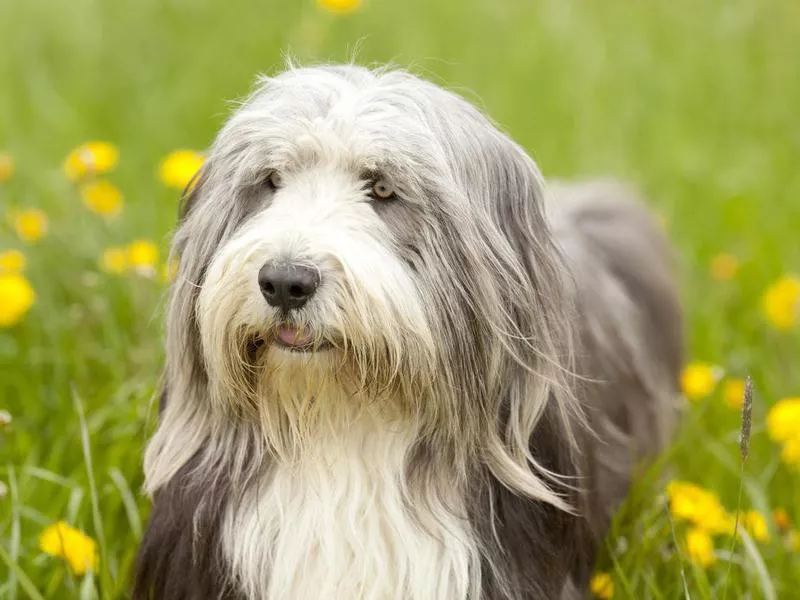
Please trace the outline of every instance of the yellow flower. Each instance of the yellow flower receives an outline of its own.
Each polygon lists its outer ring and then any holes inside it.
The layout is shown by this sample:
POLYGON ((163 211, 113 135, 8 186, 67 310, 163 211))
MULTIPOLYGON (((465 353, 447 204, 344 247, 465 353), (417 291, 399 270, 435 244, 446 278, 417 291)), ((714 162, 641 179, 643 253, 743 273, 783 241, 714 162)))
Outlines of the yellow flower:
POLYGON ((772 515, 773 520, 778 530, 783 531, 788 531, 791 526, 791 521, 789 516, 786 510, 782 508, 777 509, 773 510, 772 515))
POLYGON ((87 183, 82 186, 81 191, 84 203, 92 211, 104 217, 111 218, 116 216, 121 212, 123 204, 123 197, 121 191, 115 186, 107 180, 98 180, 87 183))
POLYGON ((14 173, 14 162, 12 156, 6 153, 0 152, 0 183, 10 180, 14 173))
POLYGON ((318 0, 319 5, 323 8, 331 12, 339 14, 344 14, 352 12, 358 9, 362 3, 361 0, 318 0))
POLYGON ((717 280, 723 281, 732 279, 737 273, 739 266, 739 261, 735 255, 727 253, 723 253, 715 256, 710 263, 710 269, 712 277, 717 280))
POLYGON ((785 442, 783 445, 781 453, 781 458, 786 464, 794 467, 800 469, 800 436, 798 436, 785 442))
POLYGON ((96 571, 98 566, 98 558, 95 541, 84 533, 70 526, 63 521, 59 521, 45 529, 39 538, 39 546, 40 550, 52 556, 65 559, 75 575, 83 575, 87 570, 96 571))
POLYGON ((667 487, 667 492, 671 514, 677 519, 688 521, 697 528, 712 534, 730 534, 733 530, 733 519, 724 508, 716 494, 692 483, 681 481, 671 481, 667 487))
POLYGON ((713 391, 722 375, 722 371, 719 367, 703 362, 696 362, 690 364, 685 367, 681 375, 681 385, 684 396, 690 400, 698 400, 709 396, 713 391))
POLYGON ((159 173, 161 181, 168 187, 184 190, 190 183, 203 164, 204 158, 201 154, 190 150, 177 150, 165 157, 160 166, 159 173))
POLYGON ((0 252, 0 273, 20 273, 24 271, 26 262, 24 254, 18 250, 12 249, 0 252))
POLYGON ((714 564, 716 557, 714 553, 714 547, 712 538, 703 530, 696 528, 692 528, 686 534, 686 550, 691 561, 704 568, 706 568, 714 564))
POLYGON ((762 298, 762 310, 767 320, 778 330, 785 331, 797 324, 800 311, 800 278, 793 276, 784 276, 767 288, 762 298))
POLYGON ((725 382, 723 388, 723 399, 726 405, 732 409, 741 409, 743 402, 745 384, 744 380, 738 379, 730 379, 725 382))
POLYGON ((116 274, 120 274, 124 272, 128 265, 128 254, 126 248, 112 247, 104 251, 100 261, 100 269, 106 272, 116 274))
POLYGON ((613 597, 614 591, 614 584, 610 575, 606 573, 597 573, 592 577, 590 585, 591 590, 594 596, 597 598, 605 600, 609 600, 613 597))
POLYGON ((19 238, 26 242, 34 242, 46 235, 48 226, 46 214, 42 211, 37 209, 29 209, 16 214, 13 224, 19 238))
POLYGON ((770 410, 767 416, 767 429, 771 438, 776 442, 782 444, 781 459, 788 465, 800 468, 800 396, 779 400, 770 410))
POLYGON ((741 516, 743 525, 745 528, 756 541, 763 542, 768 541, 770 537, 767 522, 764 516, 756 510, 749 510, 741 516))
POLYGON ((119 153, 116 147, 107 142, 93 141, 84 144, 73 150, 66 158, 63 164, 63 170, 70 181, 78 181, 89 176, 107 173, 113 170, 119 161, 119 153))
POLYGON ((155 266, 158 261, 158 247, 152 242, 144 240, 136 240, 127 247, 127 260, 130 267, 141 274, 148 275, 153 275, 155 272, 155 266))
POLYGON ((785 442, 800 437, 800 396, 782 399, 775 403, 769 411, 767 417, 767 427, 770 437, 777 442, 785 442))
POLYGON ((0 327, 10 327, 19 321, 22 317, 32 306, 36 298, 35 292, 26 278, 17 273, 10 273, 8 274, 0 274, 0 327))

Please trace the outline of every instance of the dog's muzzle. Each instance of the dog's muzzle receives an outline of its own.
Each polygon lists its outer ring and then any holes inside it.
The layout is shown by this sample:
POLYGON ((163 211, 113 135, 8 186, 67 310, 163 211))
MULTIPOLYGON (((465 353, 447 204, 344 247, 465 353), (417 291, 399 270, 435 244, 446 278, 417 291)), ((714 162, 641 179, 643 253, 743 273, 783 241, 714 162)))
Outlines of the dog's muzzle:
POLYGON ((268 304, 269 304, 287 315, 291 310, 302 308, 314 294, 319 286, 320 280, 319 274, 313 269, 288 263, 279 264, 267 263, 259 270, 258 281, 261 292, 268 304))
POLYGON ((275 331, 274 343, 279 347, 296 352, 306 352, 324 349, 331 345, 328 341, 315 339, 314 331, 306 325, 297 325, 291 314, 303 308, 314 295, 321 283, 319 272, 313 268, 288 262, 268 262, 262 266, 258 273, 258 282, 260 290, 267 303, 278 311, 282 320, 275 331))

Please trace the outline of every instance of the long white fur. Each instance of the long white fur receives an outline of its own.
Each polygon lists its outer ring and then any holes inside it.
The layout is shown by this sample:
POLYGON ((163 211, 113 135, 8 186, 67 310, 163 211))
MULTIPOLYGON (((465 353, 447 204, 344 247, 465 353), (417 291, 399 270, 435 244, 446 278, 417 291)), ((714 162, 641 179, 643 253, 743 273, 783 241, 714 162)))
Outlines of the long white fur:
MULTIPOLYGON (((462 499, 454 497, 450 506, 414 507, 404 480, 405 457, 416 434, 403 425, 390 426, 376 415, 343 408, 326 426, 318 429, 318 436, 297 463, 274 465, 246 494, 242 502, 228 509, 223 532, 224 548, 237 579, 249 598, 283 599, 288 598, 418 599, 478 597, 480 565, 477 549, 464 514, 454 514, 454 509, 463 511, 462 499)), ((333 388, 324 393, 323 400, 352 408, 352 398, 344 397, 333 388)))

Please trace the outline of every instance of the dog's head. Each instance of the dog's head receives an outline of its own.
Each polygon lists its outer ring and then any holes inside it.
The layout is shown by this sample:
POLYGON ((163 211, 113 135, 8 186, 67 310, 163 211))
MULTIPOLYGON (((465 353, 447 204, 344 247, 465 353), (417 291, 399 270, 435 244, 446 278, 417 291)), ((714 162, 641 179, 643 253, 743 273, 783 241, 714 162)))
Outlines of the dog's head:
POLYGON ((220 132, 189 195, 174 245, 181 265, 172 291, 168 323, 168 355, 171 402, 209 404, 191 409, 269 422, 273 410, 297 419, 325 399, 320 391, 334 384, 350 401, 382 401, 390 411, 415 419, 426 434, 476 441, 487 424, 506 446, 510 436, 527 449, 524 430, 533 426, 548 396, 558 389, 567 365, 569 332, 561 264, 542 214, 542 180, 532 160, 464 99, 406 73, 347 67, 298 68, 262 81, 256 92, 240 107, 220 132))

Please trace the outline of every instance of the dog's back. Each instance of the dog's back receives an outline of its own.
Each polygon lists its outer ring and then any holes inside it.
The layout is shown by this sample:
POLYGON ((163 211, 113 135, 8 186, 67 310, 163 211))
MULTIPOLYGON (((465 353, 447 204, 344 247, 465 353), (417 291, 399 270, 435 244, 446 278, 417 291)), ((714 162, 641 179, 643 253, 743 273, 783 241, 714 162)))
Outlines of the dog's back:
POLYGON ((581 345, 578 350, 577 369, 582 379, 583 399, 596 440, 587 456, 590 479, 590 521, 598 534, 605 532, 610 516, 624 498, 636 463, 659 452, 668 442, 675 422, 679 375, 682 362, 682 318, 677 289, 673 277, 671 252, 660 224, 628 188, 608 179, 572 183, 550 183, 546 210, 553 232, 573 275, 581 345))

